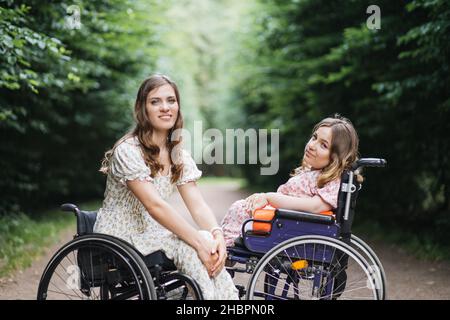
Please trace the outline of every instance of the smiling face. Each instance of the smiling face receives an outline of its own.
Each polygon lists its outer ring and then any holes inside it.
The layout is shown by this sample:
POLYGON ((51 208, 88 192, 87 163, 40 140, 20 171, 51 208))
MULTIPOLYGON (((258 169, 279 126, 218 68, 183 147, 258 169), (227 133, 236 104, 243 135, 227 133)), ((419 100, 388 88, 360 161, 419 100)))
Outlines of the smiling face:
POLYGON ((147 96, 146 103, 146 109, 148 117, 153 128, 157 131, 164 131, 166 132, 173 128, 177 119, 178 115, 179 107, 175 92, 173 88, 170 84, 166 84, 156 88, 149 92, 147 96))
POLYGON ((332 140, 332 131, 331 127, 321 126, 314 132, 311 138, 306 145, 303 160, 306 164, 314 169, 321 169, 327 166, 330 162, 330 157, 331 151, 330 151, 332 140))

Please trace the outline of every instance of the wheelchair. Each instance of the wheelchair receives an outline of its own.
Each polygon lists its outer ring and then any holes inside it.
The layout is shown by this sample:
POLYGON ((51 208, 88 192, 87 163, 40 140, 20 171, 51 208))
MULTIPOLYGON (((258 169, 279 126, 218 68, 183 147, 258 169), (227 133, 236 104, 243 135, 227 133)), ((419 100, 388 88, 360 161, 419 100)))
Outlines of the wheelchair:
POLYGON ((130 244, 118 238, 109 235, 93 233, 93 228, 97 215, 97 211, 83 211, 73 204, 62 204, 61 210, 75 213, 77 221, 77 231, 73 240, 67 243, 55 253, 46 266, 40 280, 37 296, 37 300, 202 300, 203 296, 199 286, 192 278, 177 271, 175 265, 165 255, 161 250, 144 256, 130 244))
POLYGON ((242 227, 242 236, 235 240, 234 246, 227 248, 228 256, 228 271, 234 279, 237 272, 251 274, 247 287, 241 285, 237 286, 241 297, 251 300, 314 300, 359 299, 382 300, 386 298, 386 277, 382 264, 372 249, 362 240, 350 233, 355 214, 356 199, 362 186, 355 177, 356 172, 364 167, 384 167, 387 163, 385 159, 369 158, 361 158, 342 174, 337 209, 331 212, 319 214, 274 208, 271 218, 259 219, 255 212, 254 217, 245 221, 242 227))

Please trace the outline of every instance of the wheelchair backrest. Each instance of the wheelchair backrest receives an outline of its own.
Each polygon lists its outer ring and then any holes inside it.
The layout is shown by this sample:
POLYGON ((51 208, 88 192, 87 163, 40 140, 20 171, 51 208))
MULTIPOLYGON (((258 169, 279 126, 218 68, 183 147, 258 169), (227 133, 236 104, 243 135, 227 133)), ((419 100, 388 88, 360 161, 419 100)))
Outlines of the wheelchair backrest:
POLYGON ((343 237, 346 235, 350 236, 351 232, 351 228, 353 221, 355 212, 356 202, 361 185, 354 178, 352 183, 355 187, 353 188, 349 183, 349 178, 350 172, 347 170, 342 173, 341 179, 341 184, 338 196, 337 208, 335 211, 336 216, 336 220, 340 225, 340 232, 343 237), (347 200, 348 188, 354 189, 351 195, 350 199, 348 219, 345 219, 345 209, 347 200))
POLYGON ((350 238, 351 232, 351 227, 354 219, 356 202, 361 185, 354 175, 358 169, 365 167, 385 167, 387 163, 386 159, 374 158, 361 158, 351 165, 349 169, 344 171, 341 177, 341 184, 338 196, 338 205, 336 211, 336 220, 340 225, 340 232, 343 239, 350 238), (348 215, 346 215, 346 206, 348 206, 348 215), (347 199, 349 199, 349 203, 347 205, 347 199), (349 198, 348 196, 349 192, 351 193, 349 198))
POLYGON ((77 219, 77 235, 93 234, 94 225, 96 221, 97 215, 97 211, 84 211, 80 210, 76 205, 67 203, 61 206, 61 210, 74 213, 77 219))
POLYGON ((97 216, 97 211, 82 211, 80 210, 78 215, 77 216, 77 233, 78 235, 91 234, 93 233, 94 224, 95 224, 97 216))

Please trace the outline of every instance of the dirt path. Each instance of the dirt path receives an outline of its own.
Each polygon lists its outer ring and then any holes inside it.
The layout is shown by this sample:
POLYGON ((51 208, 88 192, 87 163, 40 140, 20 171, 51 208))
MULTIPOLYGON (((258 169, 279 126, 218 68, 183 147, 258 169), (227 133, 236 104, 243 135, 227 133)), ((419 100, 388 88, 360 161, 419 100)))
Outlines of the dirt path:
MULTIPOLYGON (((393 246, 377 243, 368 242, 381 260, 386 271, 388 299, 441 299, 450 300, 450 263, 433 263, 421 261, 406 254, 401 250, 393 246)), ((69 230, 62 237, 61 241, 56 245, 48 249, 47 254, 39 259, 29 268, 17 273, 9 278, 0 279, 0 299, 35 299, 40 276, 47 263, 56 250, 72 238, 73 231, 69 230)), ((211 207, 220 221, 228 208, 235 200, 243 198, 247 195, 238 189, 238 185, 232 183, 208 184, 199 185, 204 197, 211 207)), ((171 201, 174 205, 187 219, 190 223, 195 224, 189 215, 178 193, 174 193, 171 201)), ((240 276, 236 279, 236 283, 246 284, 248 276, 240 276)))

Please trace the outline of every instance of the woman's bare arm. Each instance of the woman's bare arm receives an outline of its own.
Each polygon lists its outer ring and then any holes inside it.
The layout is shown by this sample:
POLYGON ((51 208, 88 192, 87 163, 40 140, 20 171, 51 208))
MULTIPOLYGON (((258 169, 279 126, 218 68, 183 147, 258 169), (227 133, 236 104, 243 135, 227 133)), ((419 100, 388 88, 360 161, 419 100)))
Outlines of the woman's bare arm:
POLYGON ((216 261, 210 255, 211 248, 208 247, 200 233, 188 223, 186 221, 176 210, 160 197, 159 193, 151 183, 144 181, 134 180, 132 181, 127 181, 127 186, 136 197, 140 201, 155 220, 163 226, 175 234, 181 239, 194 248, 197 252, 200 258, 210 273, 216 261))
POLYGON ((182 198, 197 225, 201 228, 208 231, 215 227, 219 226, 218 225, 217 221, 212 211, 205 201, 200 191, 195 182, 190 182, 177 187, 182 198))
MULTIPOLYGON (((197 225, 201 228, 208 231, 218 226, 217 219, 208 205, 205 201, 200 191, 195 182, 190 182, 177 187, 188 209, 197 225)), ((213 272, 213 276, 217 275, 222 269, 225 263, 226 257, 226 246, 222 231, 216 230, 213 234, 214 239, 216 240, 216 245, 215 249, 219 253, 218 258, 212 270, 213 272)))
POLYGON ((267 201, 272 205, 278 208, 291 209, 289 210, 305 211, 315 213, 319 213, 325 211, 331 210, 332 206, 323 200, 320 196, 306 197, 298 197, 285 195, 280 193, 271 192, 265 194, 267 201))

